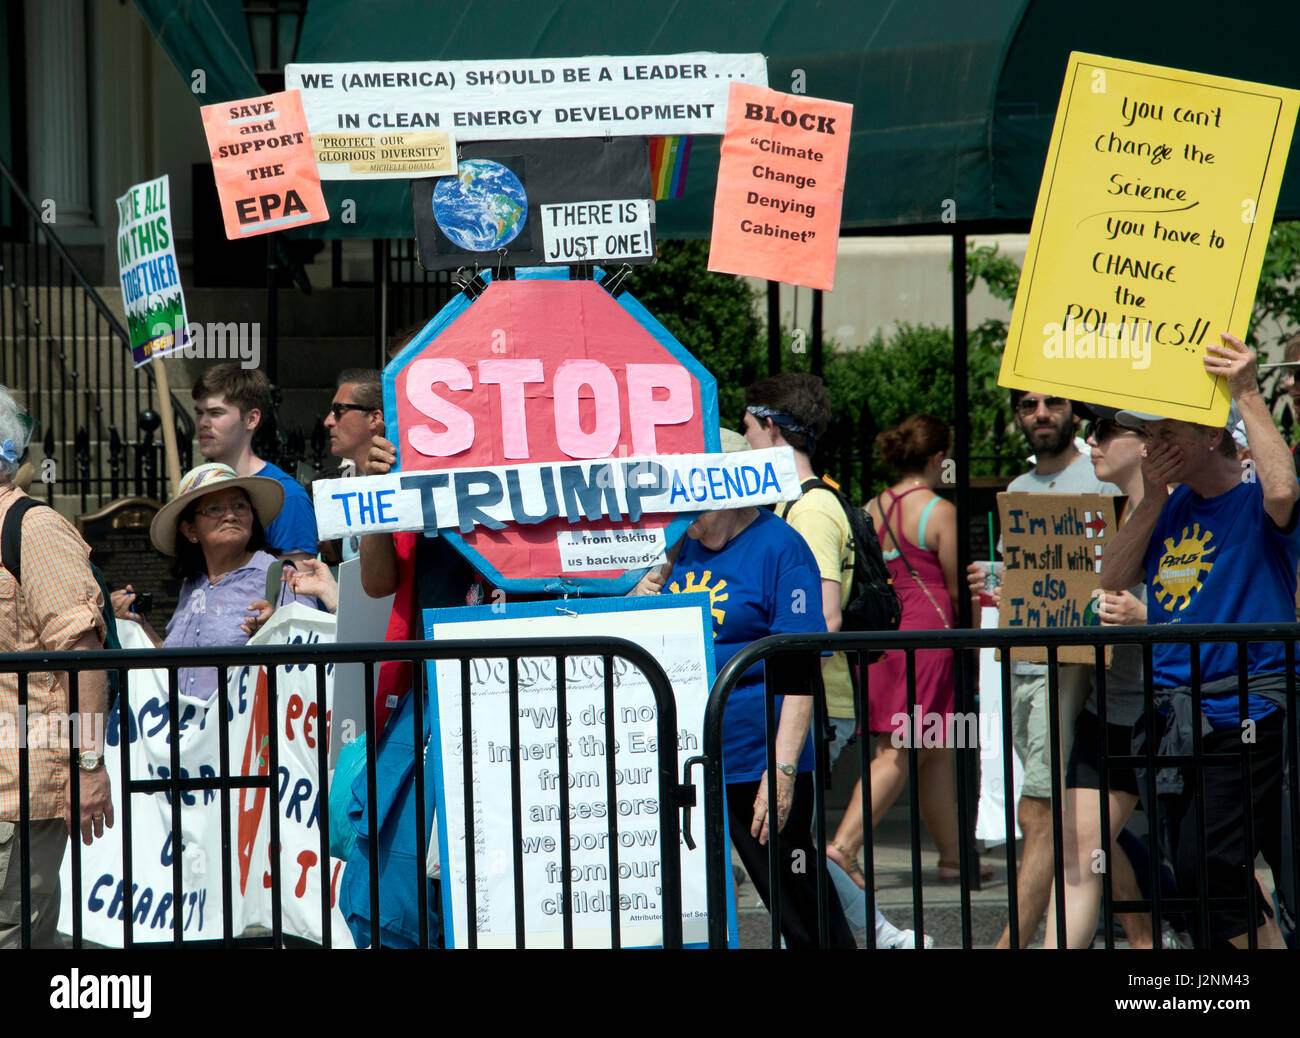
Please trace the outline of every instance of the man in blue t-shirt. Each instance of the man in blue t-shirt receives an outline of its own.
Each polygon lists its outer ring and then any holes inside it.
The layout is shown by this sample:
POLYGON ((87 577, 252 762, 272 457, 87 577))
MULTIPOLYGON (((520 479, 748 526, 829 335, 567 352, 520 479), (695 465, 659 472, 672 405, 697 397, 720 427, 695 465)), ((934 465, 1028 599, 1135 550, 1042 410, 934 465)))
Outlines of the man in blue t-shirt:
MULTIPOLYGON (((1121 410, 1118 420, 1145 428, 1148 454, 1143 466, 1145 496, 1104 554, 1100 581, 1104 587, 1126 587, 1146 578, 1149 623, 1292 623, 1300 540, 1297 510, 1300 490, 1290 454, 1259 391, 1255 352, 1227 333, 1222 345, 1210 344, 1203 359, 1208 375, 1223 378, 1243 421, 1254 461, 1253 469, 1241 466, 1228 430, 1121 410), (1166 485, 1177 483, 1177 489, 1166 497, 1166 485)), ((1161 754, 1192 753, 1196 726, 1200 730, 1203 755, 1245 752, 1250 765, 1253 842, 1244 840, 1242 771, 1239 766, 1203 766, 1198 783, 1194 772, 1162 770, 1158 784, 1164 833, 1182 897, 1198 897, 1203 875, 1211 898, 1236 899, 1233 907, 1209 911, 1210 933, 1198 933, 1198 944, 1246 947, 1253 929, 1261 946, 1281 947, 1281 938, 1254 878, 1253 851, 1261 851, 1277 875, 1281 854, 1283 726, 1285 715, 1285 646, 1275 642, 1246 646, 1246 688, 1239 686, 1237 646, 1220 643, 1199 645, 1200 717, 1192 716, 1190 646, 1158 643, 1153 648, 1153 686, 1165 727, 1158 733, 1161 754), (1205 833, 1197 835, 1195 800, 1204 804, 1205 833), (1255 886, 1254 920, 1248 910, 1251 886, 1255 886)))
POLYGON ((235 363, 222 363, 207 369, 192 388, 200 451, 207 461, 226 463, 242 476, 258 475, 276 479, 284 486, 285 496, 283 508, 266 529, 267 541, 284 558, 316 557, 317 533, 313 507, 303 487, 286 472, 258 457, 252 449, 252 440, 259 425, 272 408, 271 388, 265 374, 257 369, 246 369, 235 363))

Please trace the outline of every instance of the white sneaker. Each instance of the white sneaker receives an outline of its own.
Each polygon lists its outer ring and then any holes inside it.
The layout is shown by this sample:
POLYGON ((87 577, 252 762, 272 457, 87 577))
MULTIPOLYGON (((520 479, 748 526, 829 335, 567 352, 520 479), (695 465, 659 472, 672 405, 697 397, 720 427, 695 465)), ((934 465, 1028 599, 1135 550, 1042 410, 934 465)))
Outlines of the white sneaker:
MULTIPOLYGON (((916 949, 915 932, 911 929, 899 929, 889 922, 877 908, 876 917, 876 945, 878 949, 916 949)), ((931 936, 924 935, 924 948, 929 949, 934 947, 934 941, 931 936)))

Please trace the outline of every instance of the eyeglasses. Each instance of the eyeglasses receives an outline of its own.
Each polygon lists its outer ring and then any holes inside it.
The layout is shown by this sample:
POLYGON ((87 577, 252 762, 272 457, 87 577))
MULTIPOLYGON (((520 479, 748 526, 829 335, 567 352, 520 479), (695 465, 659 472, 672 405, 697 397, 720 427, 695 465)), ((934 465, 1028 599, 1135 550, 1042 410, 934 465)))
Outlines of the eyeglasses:
POLYGON ((356 404, 348 403, 334 403, 330 406, 329 411, 337 421, 341 421, 347 411, 352 410, 367 412, 373 411, 379 409, 356 404))
POLYGON ((197 514, 211 520, 224 518, 227 513, 233 512, 239 520, 251 515, 252 510, 251 505, 245 501, 238 501, 224 505, 210 505, 197 510, 197 514))
POLYGON ((1116 436, 1124 434, 1130 434, 1134 436, 1142 435, 1136 431, 1120 425, 1112 419, 1103 418, 1095 420, 1089 424, 1085 438, 1092 438, 1099 446, 1116 436))
POLYGON ((1016 404, 1017 411, 1022 415, 1029 415, 1035 413, 1041 401, 1049 411, 1057 411, 1064 410, 1070 403, 1068 399, 1057 396, 1043 398, 1023 397, 1016 404))

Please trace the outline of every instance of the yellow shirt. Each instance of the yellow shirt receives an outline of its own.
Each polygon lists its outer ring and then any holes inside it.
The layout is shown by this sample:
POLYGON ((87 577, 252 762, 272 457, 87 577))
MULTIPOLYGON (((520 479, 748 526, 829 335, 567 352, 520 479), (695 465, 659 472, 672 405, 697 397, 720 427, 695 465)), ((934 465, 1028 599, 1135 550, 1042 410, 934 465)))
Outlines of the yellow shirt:
MULTIPOLYGON (((848 604, 855 561, 853 552, 850 548, 851 532, 848 519, 836 495, 823 489, 812 489, 798 500, 778 512, 803 538, 813 552, 821 578, 839 582, 841 586, 841 610, 848 604)), ((823 673, 828 715, 835 718, 854 718, 853 694, 847 659, 844 653, 835 653, 824 666, 823 673)))

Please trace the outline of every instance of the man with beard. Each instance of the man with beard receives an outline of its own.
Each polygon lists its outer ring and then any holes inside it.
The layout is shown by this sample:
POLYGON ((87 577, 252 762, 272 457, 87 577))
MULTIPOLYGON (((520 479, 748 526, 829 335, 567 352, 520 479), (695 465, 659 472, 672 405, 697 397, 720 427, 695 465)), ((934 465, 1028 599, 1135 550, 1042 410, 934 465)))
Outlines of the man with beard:
MULTIPOLYGON (((1011 679, 1013 744, 1025 770, 1017 817, 1024 841, 1022 860, 1016 877, 1020 947, 1028 946, 1043 918, 1053 880, 1050 737, 1046 665, 1013 661, 1011 679)), ((1096 478, 1089 453, 1080 451, 1074 442, 1078 421, 1070 400, 1034 391, 1011 390, 1011 403, 1018 423, 1034 455, 1035 467, 1010 482, 1008 492, 1040 493, 1121 494, 1119 488, 1096 478)), ((1064 775, 1078 714, 1092 689, 1092 667, 1067 663, 1059 666, 1059 691, 1060 773, 1064 775)), ((968 572, 974 594, 982 584, 983 571, 973 564, 968 572)), ((996 946, 1009 949, 1011 937, 1008 923, 996 946)))

